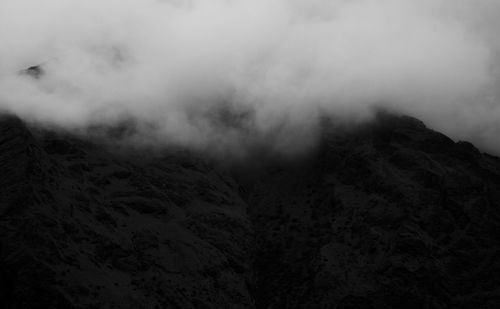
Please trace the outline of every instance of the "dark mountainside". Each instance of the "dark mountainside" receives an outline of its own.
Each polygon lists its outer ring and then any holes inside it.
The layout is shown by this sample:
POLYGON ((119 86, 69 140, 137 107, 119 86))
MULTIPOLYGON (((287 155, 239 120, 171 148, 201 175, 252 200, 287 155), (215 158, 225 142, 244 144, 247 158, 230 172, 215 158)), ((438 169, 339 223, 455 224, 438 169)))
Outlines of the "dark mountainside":
POLYGON ((325 130, 320 146, 314 153, 295 162, 269 163, 251 177, 242 178, 248 171, 241 165, 235 174, 199 156, 181 152, 157 154, 141 150, 113 151, 109 147, 67 135, 40 131, 29 127, 15 117, 3 116, 0 123, 0 308, 368 308, 500 308, 500 159, 480 152, 467 142, 456 143, 412 118, 384 115, 374 122, 354 131, 325 130))

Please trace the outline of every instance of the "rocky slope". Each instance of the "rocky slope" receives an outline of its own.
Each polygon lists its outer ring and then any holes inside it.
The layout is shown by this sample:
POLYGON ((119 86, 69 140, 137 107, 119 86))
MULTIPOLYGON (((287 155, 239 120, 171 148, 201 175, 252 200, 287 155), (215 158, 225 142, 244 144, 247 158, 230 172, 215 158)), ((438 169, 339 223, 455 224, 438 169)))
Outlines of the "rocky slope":
POLYGON ((312 165, 293 170, 285 168, 265 177, 253 190, 249 210, 256 230, 258 255, 253 266, 257 270, 256 299, 258 307, 289 308, 493 308, 500 307, 500 185, 500 162, 498 158, 482 154, 470 144, 463 142, 455 143, 445 136, 428 129, 419 121, 405 117, 382 116, 379 122, 348 134, 331 132, 325 136, 322 148, 312 165))
POLYGON ((0 134, 0 173, 2 177, 2 214, 0 220, 1 245, 0 250, 0 302, 3 308, 196 308, 206 306, 244 308, 253 306, 253 300, 247 290, 249 267, 248 249, 252 241, 251 226, 246 213, 246 204, 238 194, 239 188, 233 179, 219 173, 195 158, 181 154, 156 155, 130 151, 124 155, 99 146, 69 137, 45 134, 36 137, 18 120, 11 118, 3 121, 0 134))
POLYGON ((412 118, 381 115, 376 122, 351 130, 326 126, 320 146, 308 156, 291 161, 276 160, 263 165, 249 177, 244 163, 234 173, 194 154, 180 151, 158 152, 115 148, 70 136, 31 129, 14 117, 0 118, 0 290, 1 308, 495 308, 500 305, 500 159, 481 153, 468 142, 456 143, 412 118))

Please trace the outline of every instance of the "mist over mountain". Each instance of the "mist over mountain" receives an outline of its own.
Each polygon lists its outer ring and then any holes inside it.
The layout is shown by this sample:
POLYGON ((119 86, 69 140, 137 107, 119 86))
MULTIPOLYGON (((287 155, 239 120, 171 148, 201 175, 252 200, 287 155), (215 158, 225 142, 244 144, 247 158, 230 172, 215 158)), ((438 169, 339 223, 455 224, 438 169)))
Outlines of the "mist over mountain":
POLYGON ((500 38, 500 0, 483 0, 0 0, 0 309, 182 308, 329 308, 344 309, 429 308, 500 309, 500 38))
POLYGON ((271 135, 277 135, 268 145, 284 152, 294 152, 310 146, 309 140, 316 138, 318 119, 328 113, 350 123, 372 118, 374 106, 414 116, 457 139, 470 140, 482 148, 498 153, 499 113, 499 42, 497 35, 500 6, 497 1, 397 0, 313 0, 286 0, 266 1, 224 0, 204 1, 114 0, 67 1, 3 0, 0 7, 0 108, 32 122, 82 132, 95 125, 110 124, 131 120, 137 124, 138 140, 158 144, 172 144, 226 152, 238 152, 245 148, 245 140, 264 142, 271 135), (239 121, 229 126, 213 120, 220 110, 229 110, 239 121), (35 78, 17 72, 37 65, 44 70, 43 77, 35 78))

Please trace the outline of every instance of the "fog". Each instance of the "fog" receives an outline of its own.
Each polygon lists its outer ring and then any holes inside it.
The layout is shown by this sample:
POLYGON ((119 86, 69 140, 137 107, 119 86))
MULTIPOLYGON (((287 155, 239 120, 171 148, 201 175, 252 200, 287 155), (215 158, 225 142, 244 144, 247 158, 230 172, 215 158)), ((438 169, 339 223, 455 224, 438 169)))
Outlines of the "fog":
POLYGON ((27 121, 82 133, 91 127, 129 122, 134 125, 133 141, 166 145, 172 144, 226 152, 240 152, 253 143, 261 143, 276 150, 290 153, 303 150, 315 143, 320 116, 330 116, 349 124, 370 119, 376 107, 411 115, 456 139, 469 140, 488 152, 500 153, 500 79, 499 75, 500 43, 496 32, 500 25, 500 1, 491 0, 165 0, 0 0, 0 110, 17 114, 27 121), (43 73, 38 77, 18 72, 34 65, 39 65, 43 73))

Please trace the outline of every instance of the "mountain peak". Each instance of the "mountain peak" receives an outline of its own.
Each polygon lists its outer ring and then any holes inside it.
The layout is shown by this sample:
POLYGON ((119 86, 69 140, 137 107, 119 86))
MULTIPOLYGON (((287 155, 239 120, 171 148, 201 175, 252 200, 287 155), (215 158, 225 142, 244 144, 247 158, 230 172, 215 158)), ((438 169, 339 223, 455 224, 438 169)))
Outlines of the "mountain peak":
POLYGON ((295 161, 269 160, 265 170, 250 180, 216 164, 200 155, 177 152, 151 154, 140 150, 118 152, 89 140, 58 133, 35 134, 17 118, 4 116, 0 121, 0 183, 3 189, 0 200, 0 304, 5 307, 42 308, 136 307, 145 304, 155 307, 196 308, 200 307, 283 308, 323 307, 348 308, 492 308, 500 305, 499 282, 494 269, 498 268, 500 212, 500 158, 482 154, 470 143, 454 141, 410 117, 381 114, 373 122, 354 128, 339 130, 332 126, 327 129, 316 152, 295 161))

